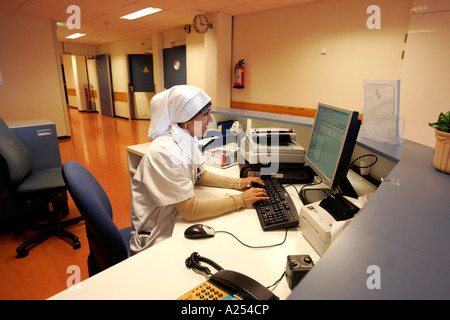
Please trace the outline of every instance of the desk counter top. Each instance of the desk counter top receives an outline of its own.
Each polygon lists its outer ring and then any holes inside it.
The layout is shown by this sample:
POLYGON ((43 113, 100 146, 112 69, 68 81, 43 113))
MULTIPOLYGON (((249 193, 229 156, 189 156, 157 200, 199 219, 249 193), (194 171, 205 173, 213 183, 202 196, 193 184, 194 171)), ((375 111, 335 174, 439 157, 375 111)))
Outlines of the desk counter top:
POLYGON ((402 147, 400 160, 359 214, 294 290, 288 299, 450 299, 450 253, 449 248, 450 238, 448 230, 450 226, 450 175, 439 172, 432 166, 433 148, 407 141, 402 147))
MULTIPOLYGON (((318 255, 301 235, 301 230, 288 233, 287 245, 267 250, 279 257, 267 264, 261 249, 253 250, 254 258, 261 265, 238 264, 236 259, 230 259, 234 249, 244 253, 247 249, 225 234, 219 234, 213 239, 206 239, 196 242, 183 240, 182 233, 189 223, 181 222, 175 226, 173 237, 157 245, 146 253, 136 255, 99 275, 83 281, 81 289, 66 290, 53 298, 58 299, 110 299, 174 299, 205 280, 201 276, 183 267, 183 261, 194 250, 231 270, 241 271, 268 286, 283 270, 284 260, 287 255, 305 253, 311 255, 316 264, 291 293, 284 280, 273 291, 282 298, 295 299, 450 299, 450 253, 448 249, 450 220, 450 175, 439 172, 433 166, 433 148, 405 140, 404 144, 399 146, 380 145, 367 141, 358 142, 389 158, 397 164, 357 216, 319 260, 318 255), (174 286, 172 276, 167 270, 176 271, 179 285, 174 286), (144 276, 152 269, 162 277, 144 276), (169 284, 158 292, 151 291, 165 283, 169 284), (168 259, 159 259, 158 255, 164 255, 168 259), (111 285, 110 280, 118 281, 111 285)), ((257 224, 256 215, 243 211, 216 218, 209 223, 215 228, 233 232, 245 242, 252 243, 257 240, 262 242, 273 243, 280 240, 282 231, 264 233, 258 230, 248 234, 244 232, 245 226, 257 224)), ((148 144, 126 148, 141 156, 148 144)), ((297 123, 305 119, 286 118, 273 120, 297 123)), ((245 117, 249 116, 249 111, 238 115, 245 117)), ((226 109, 223 114, 231 114, 226 109)), ((258 113, 254 117, 265 116, 258 113)))
MULTIPOLYGON (((194 252, 214 261, 225 269, 235 271, 246 275, 266 286, 271 286, 280 278, 285 270, 288 255, 307 254, 316 262, 320 257, 302 235, 299 228, 290 228, 287 233, 283 230, 262 231, 255 209, 251 206, 234 212, 196 222, 188 222, 181 218, 177 220, 171 237, 138 254, 133 256, 74 286, 50 298, 54 300, 75 299, 129 299, 174 300, 205 281, 206 277, 185 267, 185 260, 194 252), (231 233, 244 243, 251 246, 264 246, 284 244, 266 248, 249 248, 240 243, 230 234, 217 232, 214 237, 194 240, 186 239, 183 234, 187 227, 197 223, 203 223, 219 231, 225 231, 231 233)), ((196 186, 195 193, 201 199, 209 199, 222 197, 226 194, 239 193, 239 190, 196 186)), ((284 277, 273 289, 274 294, 284 300, 292 293, 284 277)), ((239 166, 222 169, 207 166, 209 170, 232 176, 239 176, 239 166)), ((293 186, 286 187, 298 209, 300 209, 301 203, 293 186)), ((145 152, 145 144, 138 147, 129 146, 135 152, 145 152)))

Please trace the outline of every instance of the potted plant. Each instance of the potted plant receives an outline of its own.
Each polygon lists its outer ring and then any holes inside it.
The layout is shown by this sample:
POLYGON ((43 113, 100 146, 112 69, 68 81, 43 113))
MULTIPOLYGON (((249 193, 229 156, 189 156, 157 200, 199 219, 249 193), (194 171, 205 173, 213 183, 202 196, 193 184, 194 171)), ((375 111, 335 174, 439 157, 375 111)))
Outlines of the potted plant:
POLYGON ((438 121, 433 123, 429 123, 430 127, 435 128, 436 143, 434 155, 433 163, 436 169, 445 173, 450 174, 450 110, 446 113, 440 113, 438 121))

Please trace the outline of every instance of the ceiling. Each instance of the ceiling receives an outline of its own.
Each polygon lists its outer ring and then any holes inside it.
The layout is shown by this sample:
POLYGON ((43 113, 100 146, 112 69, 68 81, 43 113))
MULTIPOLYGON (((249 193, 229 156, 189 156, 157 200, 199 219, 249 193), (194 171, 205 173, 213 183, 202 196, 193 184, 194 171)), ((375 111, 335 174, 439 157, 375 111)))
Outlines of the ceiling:
POLYGON ((150 39, 153 32, 160 32, 191 24, 194 16, 199 13, 207 13, 222 12, 234 16, 319 0, 0 0, 0 13, 36 18, 54 20, 58 22, 66 22, 73 12, 66 13, 67 9, 70 5, 76 5, 80 7, 81 17, 81 30, 71 30, 64 26, 58 26, 57 33, 58 41, 84 44, 97 45, 122 40, 150 39), (152 15, 131 21, 119 18, 124 15, 146 8, 147 7, 156 7, 164 10, 152 15), (86 36, 72 40, 64 38, 75 32, 85 33, 86 36))

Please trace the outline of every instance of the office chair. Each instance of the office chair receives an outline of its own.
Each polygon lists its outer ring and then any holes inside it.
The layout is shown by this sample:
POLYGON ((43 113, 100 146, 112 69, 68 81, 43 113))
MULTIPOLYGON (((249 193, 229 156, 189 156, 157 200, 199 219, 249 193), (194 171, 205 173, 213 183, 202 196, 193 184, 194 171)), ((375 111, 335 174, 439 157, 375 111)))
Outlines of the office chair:
POLYGON ((79 237, 64 229, 81 221, 83 217, 79 217, 61 222, 59 217, 65 217, 69 213, 67 201, 67 188, 63 180, 61 167, 51 168, 33 172, 33 163, 32 154, 16 135, 11 130, 0 117, 0 167, 2 179, 2 199, 8 198, 1 205, 3 211, 6 206, 8 212, 2 212, 1 216, 6 219, 14 215, 14 225, 18 225, 22 228, 42 231, 19 246, 16 250, 20 258, 29 255, 29 247, 54 235, 59 234, 72 240, 73 249, 80 248, 79 237), (48 224, 40 224, 44 217, 48 220, 48 224), (30 221, 34 222, 30 227, 30 221))
POLYGON ((105 191, 93 175, 82 165, 74 161, 69 161, 63 164, 63 177, 67 185, 70 194, 81 214, 84 218, 85 222, 90 251, 88 258, 88 264, 89 276, 92 276, 128 258, 129 246, 131 227, 126 228, 119 231, 113 221, 113 214, 110 201, 105 191))

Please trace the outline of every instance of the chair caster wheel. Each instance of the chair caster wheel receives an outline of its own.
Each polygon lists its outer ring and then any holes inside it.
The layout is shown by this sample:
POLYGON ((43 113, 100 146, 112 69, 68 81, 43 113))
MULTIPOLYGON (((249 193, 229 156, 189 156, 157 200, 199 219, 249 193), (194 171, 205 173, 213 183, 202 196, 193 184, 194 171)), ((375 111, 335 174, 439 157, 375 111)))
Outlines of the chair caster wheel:
POLYGON ((30 251, 24 248, 20 248, 22 249, 18 249, 16 250, 18 254, 18 256, 22 258, 28 256, 29 252, 30 251))
POLYGON ((74 250, 77 249, 81 248, 81 243, 78 241, 74 241, 73 244, 73 248, 74 250))

